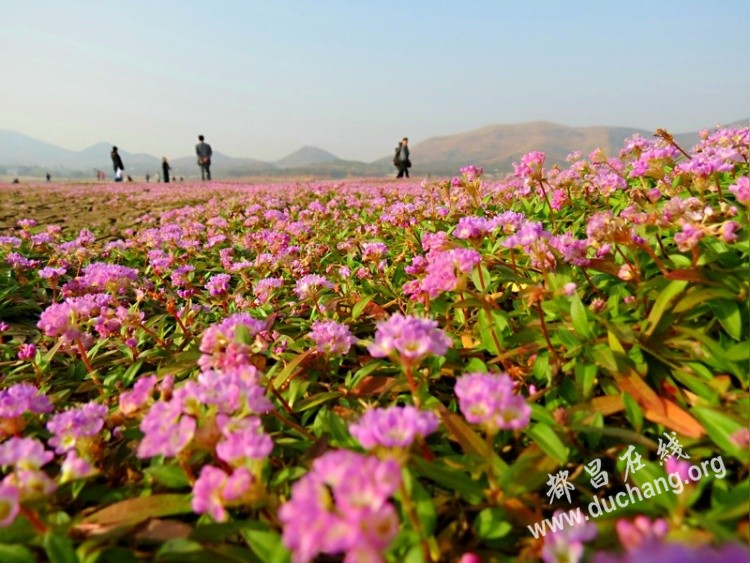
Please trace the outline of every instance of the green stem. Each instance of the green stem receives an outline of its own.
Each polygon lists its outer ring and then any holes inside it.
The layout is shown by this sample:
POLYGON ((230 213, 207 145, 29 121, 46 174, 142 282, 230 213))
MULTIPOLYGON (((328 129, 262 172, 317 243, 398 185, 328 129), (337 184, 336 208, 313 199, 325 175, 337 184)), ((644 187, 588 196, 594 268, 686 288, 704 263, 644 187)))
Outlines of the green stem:
POLYGON ((400 491, 401 501, 408 518, 415 531, 419 535, 425 561, 429 562, 433 561, 430 548, 429 543, 422 525, 410 496, 402 479, 400 487, 400 491))
POLYGON ((490 491, 490 496, 494 503, 494 501, 499 493, 500 489, 495 473, 493 461, 494 443, 495 433, 487 432, 485 436, 485 440, 487 447, 488 454, 487 457, 487 474, 490 491))

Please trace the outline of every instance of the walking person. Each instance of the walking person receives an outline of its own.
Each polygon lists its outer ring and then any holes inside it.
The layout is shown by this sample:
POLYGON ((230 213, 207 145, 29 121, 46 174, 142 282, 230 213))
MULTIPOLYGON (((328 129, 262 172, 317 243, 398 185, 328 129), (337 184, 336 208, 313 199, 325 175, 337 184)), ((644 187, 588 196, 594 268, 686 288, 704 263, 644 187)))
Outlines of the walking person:
POLYGON ((196 146, 196 152, 198 163, 201 169, 201 176, 202 180, 211 180, 211 175, 210 170, 212 151, 211 146, 207 143, 204 142, 204 135, 198 135, 199 142, 196 146))
POLYGON ((113 166, 115 174, 115 181, 118 182, 122 181, 123 179, 124 166, 121 158, 118 152, 118 148, 114 145, 111 152, 111 158, 113 162, 113 166))
POLYGON ((170 173, 171 168, 166 157, 163 157, 162 163, 163 179, 165 183, 169 183, 170 173))
POLYGON ((408 170, 411 166, 411 162, 409 158, 408 137, 404 137, 395 150, 394 159, 394 164, 398 170, 397 178, 401 178, 404 177, 409 178, 409 172, 408 170))

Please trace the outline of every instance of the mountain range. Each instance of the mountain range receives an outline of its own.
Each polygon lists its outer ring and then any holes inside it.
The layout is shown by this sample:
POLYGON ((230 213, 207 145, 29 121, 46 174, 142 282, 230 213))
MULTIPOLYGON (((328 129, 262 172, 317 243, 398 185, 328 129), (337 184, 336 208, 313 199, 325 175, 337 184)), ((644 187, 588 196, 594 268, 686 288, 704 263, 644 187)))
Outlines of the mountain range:
MULTIPOLYGON (((567 154, 578 150, 586 154, 600 147, 607 155, 617 155, 625 139, 635 134, 650 138, 654 132, 641 129, 603 126, 585 127, 571 127, 543 121, 505 125, 492 125, 464 133, 431 138, 410 146, 414 175, 453 175, 463 166, 470 164, 484 167, 488 174, 499 175, 512 171, 512 163, 528 152, 535 150, 546 152, 548 163, 563 163, 567 154)), ((35 139, 15 131, 0 130, 0 175, 42 176, 48 172, 55 177, 91 178, 95 169, 111 172, 110 143, 101 142, 80 151, 74 151, 35 139)), ((214 151, 212 166, 215 178, 269 177, 305 176, 334 178, 391 175, 394 171, 390 155, 369 163, 344 160, 321 148, 306 146, 278 160, 270 162, 251 158, 236 158, 214 151)), ((128 174, 139 178, 147 174, 156 177, 161 169, 161 158, 143 153, 131 153, 121 149, 120 153, 124 161, 128 174)), ((199 171, 193 155, 170 160, 173 176, 196 177, 199 171)), ((674 135, 677 142, 687 151, 699 141, 698 131, 674 135)), ((727 126, 737 126, 746 122, 737 121, 727 126)))

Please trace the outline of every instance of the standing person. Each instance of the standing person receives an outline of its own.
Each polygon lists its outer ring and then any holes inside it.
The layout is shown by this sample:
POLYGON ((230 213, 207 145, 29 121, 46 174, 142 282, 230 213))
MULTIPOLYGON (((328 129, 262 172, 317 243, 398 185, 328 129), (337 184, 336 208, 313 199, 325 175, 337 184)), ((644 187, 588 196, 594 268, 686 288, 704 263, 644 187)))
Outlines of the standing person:
POLYGON ((170 174, 169 173, 171 169, 171 168, 166 157, 163 157, 162 164, 163 178, 165 183, 169 183, 170 174))
POLYGON ((211 162, 212 150, 209 144, 204 142, 204 135, 198 135, 199 142, 196 146, 196 153, 199 165, 201 169, 201 176, 202 180, 211 180, 210 168, 211 162))
POLYGON ((408 170, 411 166, 411 162, 409 158, 408 137, 404 137, 395 151, 394 159, 394 163, 398 169, 398 173, 397 178, 405 177, 409 178, 409 172, 408 170))
POLYGON ((115 181, 122 181, 123 179, 124 166, 121 158, 118 152, 118 148, 114 145, 111 152, 111 157, 113 164, 115 175, 115 181))

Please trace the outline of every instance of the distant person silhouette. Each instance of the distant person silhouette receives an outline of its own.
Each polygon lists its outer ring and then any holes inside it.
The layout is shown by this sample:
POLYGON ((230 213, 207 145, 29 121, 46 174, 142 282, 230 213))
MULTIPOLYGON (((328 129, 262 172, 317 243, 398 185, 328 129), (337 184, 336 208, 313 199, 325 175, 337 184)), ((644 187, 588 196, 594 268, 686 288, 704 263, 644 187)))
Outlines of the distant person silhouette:
POLYGON ((150 175, 148 174, 146 174, 145 177, 146 183, 149 183, 150 179, 150 175))
POLYGON ((48 172, 46 175, 46 181, 49 182, 51 181, 51 176, 48 172))
POLYGON ((164 182, 169 183, 169 173, 171 169, 171 168, 166 157, 163 157, 162 163, 162 167, 163 175, 164 182))
POLYGON ((118 148, 114 145, 111 152, 111 157, 113 164, 115 175, 115 181, 119 182, 123 180, 124 165, 120 156, 118 152, 118 148))
POLYGON ((196 152, 198 164, 201 169, 201 176, 202 180, 211 180, 211 175, 210 170, 212 151, 211 146, 207 143, 204 142, 204 135, 198 135, 199 142, 196 146, 196 152))
POLYGON ((394 159, 394 164, 398 170, 397 178, 405 177, 409 178, 409 172, 408 170, 411 166, 411 162, 409 158, 408 138, 404 137, 395 150, 394 159))

